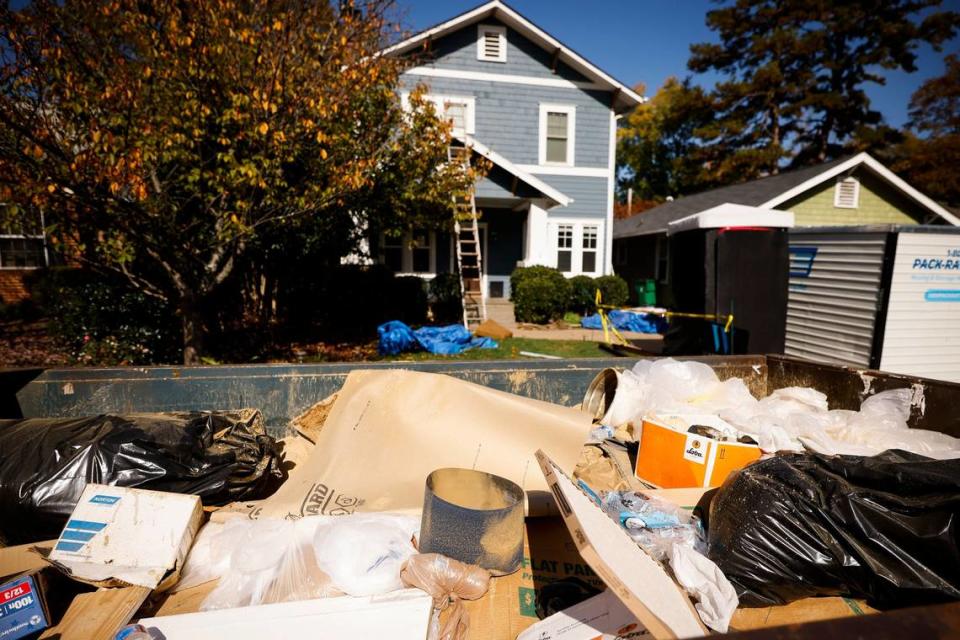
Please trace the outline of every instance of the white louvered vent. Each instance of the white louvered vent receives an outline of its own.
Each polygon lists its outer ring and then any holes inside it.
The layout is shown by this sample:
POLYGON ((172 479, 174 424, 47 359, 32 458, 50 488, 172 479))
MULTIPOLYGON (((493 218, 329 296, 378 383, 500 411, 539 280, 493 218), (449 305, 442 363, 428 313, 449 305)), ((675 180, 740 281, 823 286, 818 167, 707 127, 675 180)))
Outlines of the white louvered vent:
POLYGON ((856 178, 848 177, 837 181, 835 190, 834 206, 838 208, 858 208, 859 204, 859 189, 860 183, 856 178))
POLYGON ((478 59, 483 61, 506 62, 506 37, 505 28, 501 26, 487 25, 480 25, 478 28, 478 59))

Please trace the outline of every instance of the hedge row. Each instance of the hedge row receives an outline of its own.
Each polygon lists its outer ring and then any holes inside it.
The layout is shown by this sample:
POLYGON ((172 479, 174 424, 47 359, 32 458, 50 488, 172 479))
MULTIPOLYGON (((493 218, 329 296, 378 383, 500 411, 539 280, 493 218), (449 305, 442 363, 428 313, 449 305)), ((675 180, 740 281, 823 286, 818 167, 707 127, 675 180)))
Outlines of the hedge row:
POLYGON ((596 309, 595 297, 597 289, 601 290, 602 304, 622 307, 628 301, 629 293, 627 282, 615 274, 593 278, 586 276, 576 276, 568 280, 557 269, 543 266, 518 267, 511 275, 511 297, 514 303, 514 313, 517 321, 544 324, 562 318, 565 312, 570 311, 583 315, 594 313, 596 309))

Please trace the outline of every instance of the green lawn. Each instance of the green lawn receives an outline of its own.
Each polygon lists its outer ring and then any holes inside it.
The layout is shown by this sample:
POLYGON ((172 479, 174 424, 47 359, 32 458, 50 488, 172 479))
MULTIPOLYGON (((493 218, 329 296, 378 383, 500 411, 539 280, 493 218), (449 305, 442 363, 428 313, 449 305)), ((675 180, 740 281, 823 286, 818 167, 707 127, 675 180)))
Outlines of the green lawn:
POLYGON ((398 361, 457 360, 483 360, 528 359, 520 354, 521 350, 566 358, 610 357, 610 354, 601 350, 596 342, 577 340, 555 340, 524 338, 509 338, 498 342, 498 349, 471 349, 459 355, 449 356, 436 355, 424 352, 420 353, 407 353, 396 356, 384 357, 384 360, 398 361))

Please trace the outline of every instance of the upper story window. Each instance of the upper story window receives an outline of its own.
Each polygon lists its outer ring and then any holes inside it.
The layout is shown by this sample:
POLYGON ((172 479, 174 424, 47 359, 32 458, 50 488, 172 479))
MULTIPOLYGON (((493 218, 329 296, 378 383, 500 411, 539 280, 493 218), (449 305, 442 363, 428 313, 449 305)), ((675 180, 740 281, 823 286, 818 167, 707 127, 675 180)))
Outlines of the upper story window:
POLYGON ((480 61, 501 62, 506 62, 506 51, 507 47, 506 38, 506 30, 504 26, 488 25, 484 25, 480 24, 478 28, 477 57, 480 61))
POLYGON ((540 104, 540 141, 539 160, 541 165, 555 165, 574 166, 575 134, 575 107, 569 106, 540 104))
POLYGON ((855 177, 847 177, 837 181, 835 188, 834 199, 834 206, 838 208, 858 208, 859 204, 859 199, 860 183, 855 177))
POLYGON ((0 268, 39 268, 47 265, 46 255, 44 249, 43 237, 9 237, 0 237, 0 268))
POLYGON ((439 116, 448 119, 453 127, 453 134, 475 134, 475 98, 471 96, 453 96, 427 95, 426 99, 432 103, 439 116))

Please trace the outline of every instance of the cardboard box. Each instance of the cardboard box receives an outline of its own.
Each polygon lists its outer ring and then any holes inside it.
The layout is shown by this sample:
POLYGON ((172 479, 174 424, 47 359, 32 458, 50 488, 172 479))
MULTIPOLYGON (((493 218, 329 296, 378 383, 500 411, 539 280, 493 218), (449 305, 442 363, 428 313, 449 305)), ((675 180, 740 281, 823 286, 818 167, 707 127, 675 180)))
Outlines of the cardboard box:
POLYGON ((530 627, 518 636, 516 640, 623 640, 648 636, 649 634, 617 597, 609 590, 550 616, 530 627))
POLYGON ((0 584, 0 640, 16 640, 32 635, 50 626, 51 620, 45 596, 45 581, 41 570, 34 570, 0 584))
POLYGON ((49 557, 51 562, 75 579, 99 586, 136 585, 152 589, 167 587, 175 582, 202 520, 201 502, 196 496, 90 484, 84 490, 72 514, 49 557))
POLYGON ((705 436, 688 433, 689 426, 702 425, 729 431, 736 430, 714 415, 657 415, 644 418, 635 470, 635 476, 659 488, 714 487, 721 485, 730 473, 760 458, 761 452, 758 446, 736 442, 722 442, 705 436))

